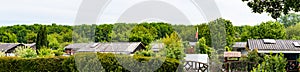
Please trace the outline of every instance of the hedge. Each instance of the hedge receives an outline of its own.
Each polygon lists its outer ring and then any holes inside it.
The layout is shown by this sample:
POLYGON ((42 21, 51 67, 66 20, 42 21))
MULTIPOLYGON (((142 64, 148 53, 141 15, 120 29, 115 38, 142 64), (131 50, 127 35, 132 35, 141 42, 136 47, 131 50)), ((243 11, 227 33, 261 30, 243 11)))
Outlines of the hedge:
POLYGON ((60 57, 40 58, 32 58, 28 59, 15 57, 0 57, 0 72, 13 72, 18 71, 16 72, 23 71, 28 71, 33 72, 31 71, 46 72, 50 71, 53 72, 75 72, 82 71, 86 72, 95 71, 101 72, 100 71, 112 72, 110 71, 117 72, 124 72, 137 71, 142 72, 147 71, 151 71, 152 69, 156 69, 155 72, 175 72, 180 64, 181 64, 178 60, 166 58, 165 61, 161 60, 163 58, 155 58, 139 56, 126 56, 110 54, 94 53, 81 53, 79 54, 74 55, 76 56, 64 57, 60 57), (159 67, 154 65, 159 63, 163 64, 159 67), (142 62, 140 63, 132 63, 135 61, 142 62))

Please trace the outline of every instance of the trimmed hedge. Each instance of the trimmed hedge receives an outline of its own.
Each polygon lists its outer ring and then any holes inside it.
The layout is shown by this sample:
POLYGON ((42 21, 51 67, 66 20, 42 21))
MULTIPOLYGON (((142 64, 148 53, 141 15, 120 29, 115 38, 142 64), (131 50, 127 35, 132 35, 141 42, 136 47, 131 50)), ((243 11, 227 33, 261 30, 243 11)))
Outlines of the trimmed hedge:
POLYGON ((109 72, 113 71, 114 72, 118 72, 123 71, 121 72, 138 71, 148 71, 152 70, 144 66, 146 65, 150 66, 162 62, 160 63, 164 63, 159 67, 151 66, 153 67, 152 69, 159 68, 154 72, 175 72, 180 64, 179 60, 166 58, 164 62, 158 58, 151 59, 150 57, 136 56, 133 57, 129 56, 120 56, 119 54, 117 58, 116 55, 112 54, 90 53, 80 53, 70 57, 61 57, 41 58, 35 58, 29 59, 14 57, 0 57, 0 72, 4 72, 27 71, 33 71, 44 72, 48 71, 55 72, 68 72, 89 71, 104 71, 109 72), (142 62, 142 64, 132 62, 137 61, 142 62), (126 67, 125 67, 121 65, 126 65, 126 67), (98 66, 101 65, 102 67, 98 66), (130 68, 130 70, 127 69, 130 68))

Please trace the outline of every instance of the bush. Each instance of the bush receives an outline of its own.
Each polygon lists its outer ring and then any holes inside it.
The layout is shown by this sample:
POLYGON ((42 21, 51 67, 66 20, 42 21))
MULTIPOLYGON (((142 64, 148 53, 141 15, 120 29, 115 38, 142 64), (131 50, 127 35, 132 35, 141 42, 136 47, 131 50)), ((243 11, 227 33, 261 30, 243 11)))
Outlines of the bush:
POLYGON ((37 55, 36 51, 29 47, 24 46, 16 48, 15 52, 16 56, 23 58, 33 58, 37 57, 37 55))
POLYGON ((281 52, 278 56, 278 54, 274 55, 270 54, 272 55, 265 55, 264 58, 263 62, 256 67, 258 68, 254 68, 251 72, 284 72, 286 71, 285 67, 286 69, 287 60, 281 52))
POLYGON ((2 57, 6 56, 4 52, 0 51, 0 57, 2 57))
POLYGON ((39 54, 38 53, 39 57, 49 57, 54 56, 54 55, 51 49, 43 46, 42 48, 38 50, 39 54))
MULTIPOLYGON (((30 59, 15 57, 0 57, 0 72, 21 72, 19 71, 38 72, 68 72, 89 71, 104 71, 104 70, 108 72, 118 72, 122 71, 126 72, 130 71, 121 65, 126 63, 129 67, 134 68, 138 71, 146 71, 150 70, 148 68, 144 68, 143 66, 138 64, 132 63, 135 59, 136 60, 140 62, 145 62, 149 61, 150 65, 156 63, 150 62, 152 61, 150 57, 137 56, 132 59, 132 57, 126 56, 124 56, 116 58, 116 55, 112 54, 90 53, 81 53, 79 54, 74 56, 66 57, 55 57, 35 58, 30 58, 30 59), (101 62, 102 68, 101 67, 96 65, 100 65, 101 62), (117 60, 122 58, 122 61, 117 60)), ((169 59, 167 58, 163 64, 154 72, 167 72, 171 71, 172 72, 176 71, 179 64, 180 64, 178 60, 173 59, 169 59)))

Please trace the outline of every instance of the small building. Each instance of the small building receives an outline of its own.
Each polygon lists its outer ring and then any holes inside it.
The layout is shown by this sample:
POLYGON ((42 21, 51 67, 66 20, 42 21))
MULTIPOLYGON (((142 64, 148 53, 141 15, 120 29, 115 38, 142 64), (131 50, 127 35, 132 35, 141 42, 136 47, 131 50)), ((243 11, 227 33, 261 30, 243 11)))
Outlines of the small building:
POLYGON ((300 50, 300 40, 282 40, 278 39, 280 40, 270 39, 249 39, 247 44, 247 48, 248 46, 249 50, 252 50, 257 49, 258 51, 258 53, 262 53, 267 54, 273 53, 274 54, 283 53, 285 58, 287 58, 288 62, 286 71, 287 70, 288 71, 295 71, 299 70, 297 68, 299 67, 297 67, 299 63, 295 60, 299 58, 300 50))
POLYGON ((65 50, 65 53, 69 55, 73 55, 75 52, 81 48, 89 48, 94 45, 99 43, 73 43, 75 44, 70 44, 66 46, 64 50, 65 50))
POLYGON ((0 50, 6 54, 6 56, 15 56, 14 52, 17 47, 22 46, 26 46, 24 44, 16 43, 0 43, 0 50))
POLYGON ((23 45, 31 48, 32 48, 36 50, 36 43, 32 43, 30 44, 25 44, 23 45))
POLYGON ((144 45, 140 42, 113 42, 111 43, 79 43, 71 44, 65 47, 65 52, 70 55, 72 55, 76 52, 94 52, 109 53, 126 54, 132 54, 136 52, 137 51, 146 49, 144 45))
POLYGON ((246 55, 247 53, 246 47, 247 43, 248 42, 235 42, 235 43, 232 47, 234 52, 235 51, 241 52, 242 55, 246 55))
POLYGON ((151 50, 155 51, 153 52, 158 52, 162 49, 164 48, 164 44, 162 43, 153 43, 149 44, 151 45, 151 50))

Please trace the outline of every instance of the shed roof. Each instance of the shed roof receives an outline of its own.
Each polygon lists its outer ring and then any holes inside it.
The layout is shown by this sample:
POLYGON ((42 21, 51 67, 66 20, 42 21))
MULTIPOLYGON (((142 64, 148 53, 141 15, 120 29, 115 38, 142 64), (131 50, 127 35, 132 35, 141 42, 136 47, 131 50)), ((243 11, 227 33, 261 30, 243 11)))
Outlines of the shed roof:
POLYGON ((266 43, 262 40, 264 39, 249 39, 248 42, 249 49, 253 49, 257 48, 259 52, 260 51, 300 51, 300 47, 298 47, 294 46, 293 42, 300 43, 300 40, 275 40, 275 43, 266 43))
POLYGON ((245 48, 247 44, 247 42, 235 42, 235 45, 234 43, 233 48, 245 48))
POLYGON ((5 52, 20 45, 23 45, 19 43, 0 43, 0 51, 5 52))
MULTIPOLYGON (((76 51, 83 52, 125 52, 127 53, 134 52, 139 45, 142 45, 144 47, 142 43, 140 42, 113 42, 111 43, 100 43, 88 44, 89 43, 81 44, 77 44, 79 46, 81 46, 81 48, 77 48, 78 50, 76 51), (92 47, 89 45, 94 45, 96 44, 96 46, 92 47)), ((74 46, 68 46, 68 48, 69 48, 74 46)), ((77 45, 75 44, 73 44, 75 45, 77 45)))

